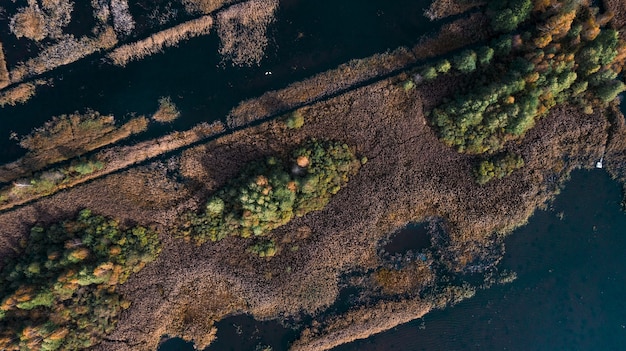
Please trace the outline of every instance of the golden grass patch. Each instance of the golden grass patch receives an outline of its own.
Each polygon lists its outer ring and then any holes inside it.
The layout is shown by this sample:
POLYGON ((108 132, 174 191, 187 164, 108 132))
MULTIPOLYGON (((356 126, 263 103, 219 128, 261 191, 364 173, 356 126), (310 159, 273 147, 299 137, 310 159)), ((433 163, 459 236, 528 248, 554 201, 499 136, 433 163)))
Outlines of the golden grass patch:
POLYGON ((48 81, 40 79, 32 82, 24 83, 18 85, 12 88, 0 92, 0 108, 1 108, 7 105, 14 106, 18 104, 22 104, 26 102, 35 95, 37 86, 39 86, 48 84, 48 81))
POLYGON ((10 84, 10 79, 3 48, 2 43, 0 43, 0 89, 4 88, 5 87, 10 84))
POLYGON ((162 51, 166 47, 176 46, 180 41, 189 39, 195 37, 208 34, 213 24, 213 20, 211 16, 203 16, 203 17, 186 22, 154 34, 147 38, 139 41, 121 46, 110 52, 107 56, 115 65, 124 66, 132 61, 138 60, 162 51))
POLYGON ((152 119, 158 122, 165 123, 169 123, 175 120, 180 117, 180 113, 177 108, 175 104, 172 102, 170 97, 161 97, 159 100, 159 107, 152 117, 152 119))
POLYGON ((20 82, 29 77, 35 76, 64 65, 72 63, 100 50, 109 49, 117 44, 117 37, 112 27, 104 27, 95 38, 82 37, 78 39, 71 35, 65 35, 63 39, 58 42, 47 47, 36 57, 20 63, 10 71, 11 82, 14 83, 20 82))
POLYGON ((263 59, 268 42, 267 33, 267 29, 270 23, 274 22, 274 16, 279 4, 277 0, 253 0, 232 6, 217 15, 218 28, 218 32, 221 42, 219 52, 222 56, 224 62, 228 61, 237 66, 249 66, 257 64, 263 59))

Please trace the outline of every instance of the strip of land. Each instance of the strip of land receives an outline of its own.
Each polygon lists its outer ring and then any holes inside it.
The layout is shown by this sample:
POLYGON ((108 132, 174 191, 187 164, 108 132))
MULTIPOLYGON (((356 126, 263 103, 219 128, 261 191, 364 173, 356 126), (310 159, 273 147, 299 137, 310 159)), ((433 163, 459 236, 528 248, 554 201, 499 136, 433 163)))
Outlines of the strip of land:
POLYGON ((197 19, 192 20, 153 34, 147 38, 136 42, 122 45, 106 55, 115 65, 124 66, 132 61, 140 60, 148 56, 161 52, 168 47, 176 46, 180 41, 203 35, 209 34, 213 24, 213 18, 207 15, 197 19))
POLYGON ((116 329, 95 350, 155 350, 163 335, 177 335, 196 342, 198 349, 206 346, 215 339, 215 322, 231 314, 248 313, 259 319, 298 319, 304 314, 314 318, 293 346, 294 350, 324 350, 377 333, 470 296, 475 288, 458 282, 474 269, 482 272, 502 259, 502 238, 514 228, 524 224, 535 210, 553 198, 574 168, 593 168, 597 160, 604 156, 609 171, 622 176, 626 148, 626 124, 614 101, 608 114, 603 108, 563 102, 545 113, 519 140, 503 144, 501 152, 519 155, 526 165, 507 176, 481 185, 476 182, 474 171, 480 156, 460 152, 442 143, 427 114, 467 85, 467 75, 453 73, 417 80, 414 71, 399 72, 412 66, 417 54, 401 49, 392 53, 346 64, 339 69, 243 103, 229 115, 230 133, 189 143, 194 133, 184 135, 180 144, 174 139, 148 142, 99 154, 107 165, 119 165, 114 171, 96 175, 90 181, 1 214, 0 255, 10 256, 35 223, 49 223, 70 217, 84 207, 126 223, 157 226, 164 249, 158 259, 130 278, 118 291, 134 303, 123 313, 116 329), (277 254, 270 259, 249 254, 249 239, 231 235, 220 241, 197 245, 181 237, 183 214, 207 208, 206 198, 225 186, 251 162, 269 157, 284 158, 299 145, 311 139, 341 141, 360 157, 362 166, 323 209, 295 218, 262 238, 277 243, 277 254), (408 222, 424 221, 436 217, 444 230, 431 238, 433 248, 423 251, 424 259, 392 264, 381 255, 380 243, 408 222), (358 287, 361 300, 346 313, 334 313, 332 307, 343 287, 358 287), (158 161, 131 168, 130 158, 141 162, 165 155, 158 161), (284 118, 272 118, 287 112, 284 118))
MULTIPOLYGON (((86 174, 82 174, 68 178, 60 183, 51 185, 43 184, 47 187, 41 188, 37 187, 39 178, 34 181, 16 182, 0 190, 0 210, 5 210, 28 203, 57 192, 110 174, 127 168, 131 166, 160 156, 165 153, 180 149, 209 138, 224 131, 224 126, 219 122, 211 124, 200 124, 189 130, 182 132, 175 132, 156 139, 147 141, 124 147, 116 146, 104 149, 91 156, 91 159, 102 164, 102 168, 91 171, 86 174)), ((19 167, 25 167, 22 162, 9 165, 13 167, 6 170, 12 176, 21 171, 19 167)), ((55 174, 64 173, 64 168, 61 166, 42 173, 51 173, 55 174)))
POLYGON ((3 48, 2 43, 0 43, 0 89, 2 89, 7 86, 10 82, 9 73, 7 69, 6 61, 3 48))

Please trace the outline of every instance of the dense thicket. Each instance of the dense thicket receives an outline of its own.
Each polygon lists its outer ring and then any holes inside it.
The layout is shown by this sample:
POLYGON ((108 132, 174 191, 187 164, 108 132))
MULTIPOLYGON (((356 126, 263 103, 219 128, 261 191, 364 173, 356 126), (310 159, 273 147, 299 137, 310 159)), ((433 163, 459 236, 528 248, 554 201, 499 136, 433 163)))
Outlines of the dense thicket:
POLYGON ((524 162, 521 156, 508 153, 507 154, 494 156, 480 162, 474 171, 477 182, 482 185, 494 179, 501 179, 511 174, 515 170, 524 166, 524 162))
POLYGON ((461 73, 480 72, 465 91, 446 101, 431 112, 431 120, 443 142, 461 152, 476 154, 497 152, 509 140, 518 138, 535 125, 537 120, 555 106, 566 101, 576 101, 590 109, 597 106, 603 107, 625 89, 624 83, 617 78, 623 67, 626 54, 626 46, 616 30, 604 28, 611 14, 600 15, 597 8, 590 7, 585 1, 517 0, 491 1, 488 12, 491 16, 494 29, 505 33, 486 47, 475 50, 467 50, 454 58, 452 67, 461 73))
MULTIPOLYGON (((347 183, 349 175, 353 174, 360 168, 360 163, 347 145, 334 142, 323 142, 314 140, 296 149, 286 163, 276 157, 270 157, 264 160, 251 163, 244 168, 241 174, 209 198, 203 210, 199 213, 188 213, 185 217, 184 234, 194 238, 198 243, 221 240, 227 236, 255 237, 264 236, 270 231, 287 223, 295 216, 301 216, 309 212, 322 209, 337 192, 347 183)), ((276 250, 273 242, 268 241, 253 247, 250 251, 267 256, 273 255, 276 250)))
POLYGON ((29 238, 23 242, 22 251, 17 258, 8 261, 0 274, 0 350, 74 350, 87 348, 95 344, 115 327, 119 313, 131 303, 123 300, 116 292, 117 285, 124 283, 132 272, 138 271, 159 254, 160 246, 156 232, 139 226, 128 229, 121 229, 117 221, 94 215, 88 210, 82 210, 76 219, 58 223, 46 228, 39 226, 33 227, 29 238))

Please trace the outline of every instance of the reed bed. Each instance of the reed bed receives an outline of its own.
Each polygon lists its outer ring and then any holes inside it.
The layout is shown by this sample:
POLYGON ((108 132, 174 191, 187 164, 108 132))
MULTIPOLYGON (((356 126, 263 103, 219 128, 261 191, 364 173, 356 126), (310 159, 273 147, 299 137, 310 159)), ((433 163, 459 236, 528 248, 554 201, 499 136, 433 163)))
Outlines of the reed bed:
POLYGON ((49 84, 48 80, 39 79, 27 83, 23 83, 9 89, 0 92, 0 109, 7 105, 12 106, 25 103, 29 100, 36 94, 36 87, 49 84))
POLYGON ((65 38, 54 44, 47 47, 36 57, 20 63, 10 71, 10 77, 11 83, 18 83, 28 78, 74 62, 98 51, 113 48, 117 43, 117 37, 112 27, 106 27, 94 38, 82 37, 78 39, 71 35, 66 35, 65 38))
POLYGON ((213 26, 213 18, 207 15, 200 18, 185 22, 174 27, 156 33, 145 39, 118 47, 107 55, 113 64, 120 66, 124 66, 132 61, 139 60, 151 55, 161 52, 167 47, 177 46, 179 42, 195 37, 208 34, 213 26))
POLYGON ((258 65, 263 58, 268 44, 267 31, 268 26, 275 20, 274 16, 279 4, 277 0, 252 0, 247 2, 234 5, 225 10, 220 12, 217 16, 218 28, 218 32, 221 42, 219 52, 223 58, 223 62, 229 61, 235 66, 245 66, 258 65))
POLYGON ((7 67, 6 61, 3 48, 2 43, 0 43, 0 89, 2 89, 7 86, 9 85, 10 81, 9 73, 7 67))

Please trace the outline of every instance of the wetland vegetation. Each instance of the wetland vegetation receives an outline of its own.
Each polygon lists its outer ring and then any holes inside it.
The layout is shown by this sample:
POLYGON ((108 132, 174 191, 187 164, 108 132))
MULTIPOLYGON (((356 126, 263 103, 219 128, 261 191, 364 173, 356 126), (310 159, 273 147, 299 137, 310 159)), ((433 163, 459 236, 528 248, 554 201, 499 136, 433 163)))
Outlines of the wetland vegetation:
MULTIPOLYGON (((0 167, 0 253, 3 284, 0 288, 0 347, 10 350, 155 350, 164 336, 179 336, 201 348, 211 345, 223 320, 242 314, 297 326, 291 350, 325 350, 378 333, 473 296, 476 291, 515 276, 500 270, 506 236, 554 198, 574 168, 593 168, 600 159, 615 179, 626 180, 626 124, 617 104, 625 88, 621 75, 626 57, 621 3, 606 0, 602 11, 587 0, 524 0, 490 1, 436 0, 427 11, 439 30, 419 40, 414 32, 406 47, 354 60, 301 81, 285 81, 282 88, 239 103, 225 116, 203 111, 205 123, 179 131, 192 90, 157 95, 149 112, 115 116, 105 110, 61 114, 25 136, 10 135, 25 150, 21 157, 0 167), (411 250, 385 245, 407 223, 425 223, 411 250), (344 291, 357 291, 347 306, 337 306, 344 291)), ((190 38, 213 35, 218 66, 200 69, 251 74, 266 60, 273 42, 274 26, 280 25, 282 8, 304 6, 299 1, 253 0, 244 1, 166 0, 149 3, 120 0, 95 0, 90 2, 29 0, 5 8, 7 30, 0 35, 0 110, 27 103, 38 88, 64 79, 60 68, 94 54, 93 70, 113 64, 130 73, 190 38), (86 35, 72 20, 77 13, 93 14, 86 35)), ((363 14, 384 17, 384 10, 373 11, 364 3, 363 14)), ((313 34, 293 32, 296 43, 313 34)), ((170 70, 182 69, 179 55, 170 70)), ((273 68, 258 72, 270 80, 273 68)), ((251 86, 262 80, 249 78, 251 86)))

